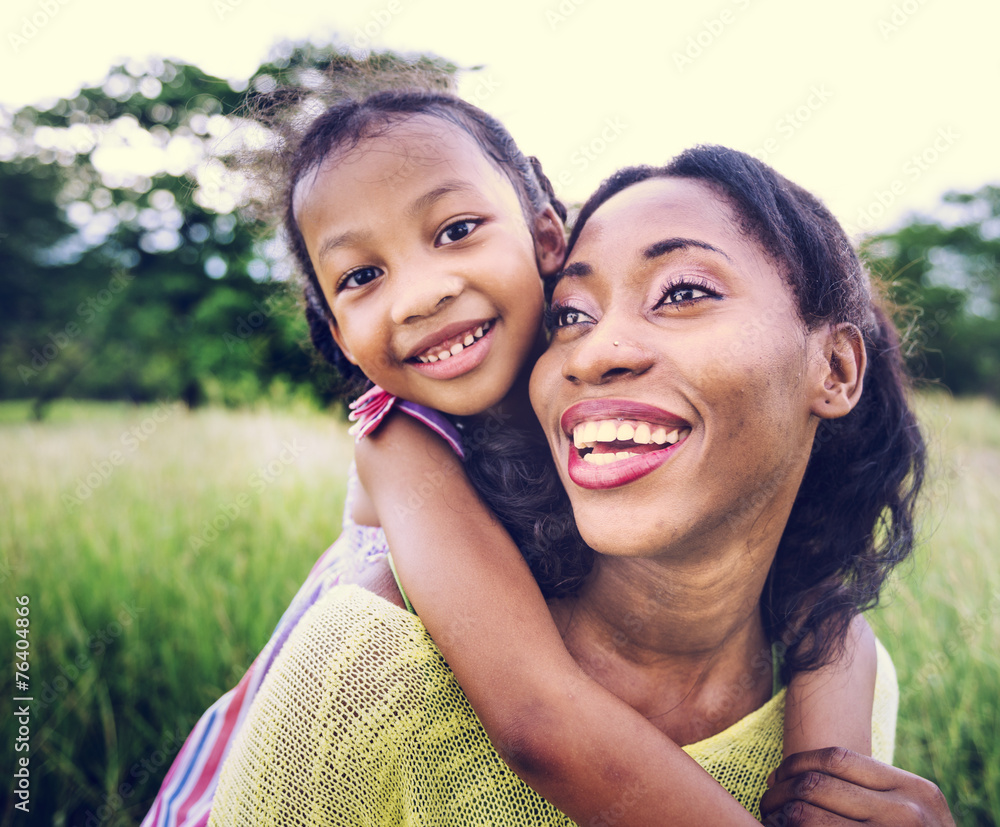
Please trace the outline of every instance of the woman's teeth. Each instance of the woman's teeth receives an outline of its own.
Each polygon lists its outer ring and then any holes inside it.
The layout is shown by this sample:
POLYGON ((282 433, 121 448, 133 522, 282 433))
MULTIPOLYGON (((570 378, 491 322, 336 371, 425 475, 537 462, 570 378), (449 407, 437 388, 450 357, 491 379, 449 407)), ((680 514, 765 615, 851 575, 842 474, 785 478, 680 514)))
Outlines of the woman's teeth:
POLYGON ((433 363, 441 360, 445 360, 459 353, 467 347, 473 344, 481 338, 489 331, 491 323, 487 322, 464 336, 461 341, 457 341, 448 347, 441 347, 436 350, 427 351, 416 358, 423 363, 433 363))
POLYGON ((653 425, 640 421, 628 422, 617 420, 593 420, 576 425, 573 430, 574 446, 579 450, 589 452, 581 454, 583 460, 593 465, 604 465, 636 456, 649 451, 629 451, 626 445, 618 445, 619 450, 606 450, 608 443, 631 443, 636 446, 641 445, 673 445, 687 436, 691 432, 689 427, 678 427, 670 429, 661 425, 653 425))

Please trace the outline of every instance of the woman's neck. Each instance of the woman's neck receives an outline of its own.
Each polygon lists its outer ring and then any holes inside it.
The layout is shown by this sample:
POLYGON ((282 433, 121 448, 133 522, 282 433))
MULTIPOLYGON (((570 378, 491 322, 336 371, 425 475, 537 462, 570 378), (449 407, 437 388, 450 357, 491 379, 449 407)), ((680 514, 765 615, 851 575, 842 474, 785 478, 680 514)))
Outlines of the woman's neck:
POLYGON ((773 684, 770 650, 760 617, 759 601, 768 566, 755 565, 744 547, 742 552, 688 564, 644 559, 599 557, 593 574, 577 597, 552 602, 553 615, 570 652, 586 673, 645 715, 679 744, 691 743, 721 731, 767 701, 773 684))

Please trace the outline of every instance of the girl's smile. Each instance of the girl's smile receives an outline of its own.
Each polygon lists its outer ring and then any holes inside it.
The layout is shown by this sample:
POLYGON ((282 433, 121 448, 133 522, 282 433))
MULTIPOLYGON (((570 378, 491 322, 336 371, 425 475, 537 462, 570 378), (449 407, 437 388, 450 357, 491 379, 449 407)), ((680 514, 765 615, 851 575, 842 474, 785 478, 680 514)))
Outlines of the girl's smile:
POLYGON ((536 243, 514 186, 464 130, 439 119, 416 116, 392 125, 346 151, 333 153, 317 170, 303 178, 295 198, 295 215, 334 320, 331 326, 335 340, 348 359, 388 393, 457 415, 477 414, 504 399, 539 346, 543 298, 540 268, 552 273, 561 263, 536 243))

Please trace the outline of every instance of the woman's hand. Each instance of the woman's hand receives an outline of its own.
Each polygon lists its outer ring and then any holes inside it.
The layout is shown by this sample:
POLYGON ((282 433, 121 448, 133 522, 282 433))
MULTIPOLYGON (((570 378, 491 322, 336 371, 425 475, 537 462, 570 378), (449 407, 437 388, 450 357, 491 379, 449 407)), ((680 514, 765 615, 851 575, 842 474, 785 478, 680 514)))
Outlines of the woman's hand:
POLYGON ((945 797, 934 783, 913 774, 843 748, 828 748, 794 754, 781 764, 769 780, 770 789, 762 798, 760 806, 764 824, 785 827, 796 825, 843 825, 857 823, 872 825, 919 825, 923 827, 955 827, 945 797))

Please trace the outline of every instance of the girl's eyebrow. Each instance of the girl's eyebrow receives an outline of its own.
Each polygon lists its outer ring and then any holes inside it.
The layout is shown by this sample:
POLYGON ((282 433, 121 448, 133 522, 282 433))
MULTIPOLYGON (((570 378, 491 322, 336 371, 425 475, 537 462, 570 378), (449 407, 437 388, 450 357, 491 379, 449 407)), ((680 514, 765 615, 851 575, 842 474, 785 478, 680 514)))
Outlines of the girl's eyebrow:
POLYGON ((330 238, 323 242, 318 251, 317 256, 318 262, 322 263, 329 253, 338 247, 347 246, 354 246, 368 239, 371 234, 353 231, 348 231, 334 237, 330 238))
POLYGON ((410 215, 415 216, 425 211, 446 195, 457 192, 469 192, 475 189, 467 182, 458 179, 445 182, 414 200, 409 209, 410 215))
POLYGON ((719 249, 708 243, 692 239, 686 238, 675 237, 665 239, 655 243, 646 248, 643 253, 644 258, 648 259, 652 259, 680 249, 694 247, 714 252, 729 260, 729 256, 719 249))
MULTIPOLYGON (((475 191, 473 186, 466 182, 457 180, 447 181, 415 199, 409 208, 409 213, 414 216, 430 208, 439 200, 450 193, 475 191)), ((317 261, 322 262, 328 254, 338 247, 347 246, 353 246, 365 242, 370 238, 370 234, 365 232, 347 231, 323 242, 317 254, 317 261)))

